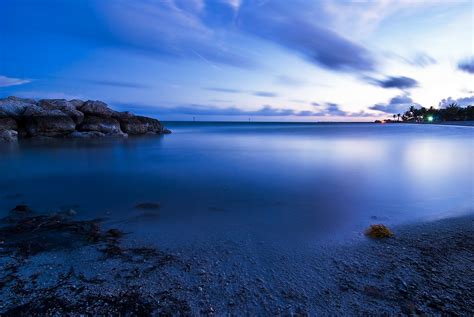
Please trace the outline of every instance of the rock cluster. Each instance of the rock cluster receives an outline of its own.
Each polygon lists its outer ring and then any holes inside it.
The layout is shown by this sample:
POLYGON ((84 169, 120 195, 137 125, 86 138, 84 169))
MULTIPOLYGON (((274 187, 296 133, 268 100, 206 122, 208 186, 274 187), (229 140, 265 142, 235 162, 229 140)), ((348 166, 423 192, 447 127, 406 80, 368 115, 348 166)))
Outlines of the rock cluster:
POLYGON ((134 115, 129 112, 118 112, 111 109, 106 103, 99 101, 91 101, 56 99, 45 99, 39 100, 11 97, 0 99, 0 142, 16 142, 18 138, 41 137, 67 137, 84 138, 110 136, 118 136, 125 137, 129 135, 160 134, 166 134, 171 133, 156 119, 134 115))

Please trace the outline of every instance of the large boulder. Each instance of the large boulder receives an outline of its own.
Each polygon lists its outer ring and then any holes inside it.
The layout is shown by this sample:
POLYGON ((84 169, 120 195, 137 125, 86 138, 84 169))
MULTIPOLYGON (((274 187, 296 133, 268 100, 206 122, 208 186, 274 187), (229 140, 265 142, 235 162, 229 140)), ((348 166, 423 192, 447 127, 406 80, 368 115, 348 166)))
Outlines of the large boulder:
POLYGON ((169 130, 165 129, 162 125, 159 120, 151 118, 140 116, 135 116, 132 115, 128 116, 123 116, 120 118, 120 122, 122 130, 126 133, 133 135, 154 134, 169 133, 169 130))
POLYGON ((75 122, 70 117, 60 110, 50 110, 37 106, 30 106, 24 112, 23 116, 25 123, 25 130, 29 136, 38 136, 53 137, 64 136, 74 131, 76 126, 75 122))
POLYGON ((109 135, 124 135, 121 129, 119 121, 115 119, 111 118, 100 117, 94 116, 86 116, 82 124, 78 126, 77 130, 84 132, 91 131, 95 131, 103 133, 109 135))
POLYGON ((4 114, 5 115, 13 117, 18 117, 22 115, 28 107, 33 106, 36 102, 36 101, 32 99, 28 99, 13 97, 10 97, 6 98, 0 99, 0 113, 4 114))
POLYGON ((148 131, 148 126, 144 123, 142 123, 137 117, 131 116, 133 117, 123 118, 120 120, 120 124, 122 131, 129 134, 130 135, 139 135, 146 134, 148 131))
POLYGON ((109 118, 113 117, 116 112, 109 108, 107 104, 103 102, 99 101, 94 101, 88 100, 90 101, 87 101, 81 106, 77 109, 86 115, 105 118, 109 118))
POLYGON ((7 142, 5 143, 16 142, 18 139, 18 135, 17 131, 13 130, 0 130, 0 143, 7 142))
POLYGON ((159 120, 147 117, 140 116, 136 116, 137 119, 143 124, 147 127, 147 133, 158 133, 158 134, 163 132, 163 127, 159 120))
POLYGON ((84 118, 84 114, 78 110, 74 104, 64 99, 43 99, 38 102, 38 105, 42 108, 48 110, 60 110, 71 118, 77 125, 81 124, 84 118))

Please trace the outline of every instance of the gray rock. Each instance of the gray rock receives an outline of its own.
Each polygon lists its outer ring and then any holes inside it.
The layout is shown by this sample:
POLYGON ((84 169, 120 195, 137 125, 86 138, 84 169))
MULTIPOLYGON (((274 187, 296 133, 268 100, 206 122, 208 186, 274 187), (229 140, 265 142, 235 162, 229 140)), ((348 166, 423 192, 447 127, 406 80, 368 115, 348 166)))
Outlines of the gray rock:
POLYGON ((82 132, 78 131, 74 131, 74 132, 68 135, 68 137, 75 138, 80 138, 84 139, 97 138, 104 137, 105 135, 106 134, 96 131, 84 131, 82 132))
POLYGON ((64 99, 44 99, 39 101, 38 105, 44 109, 49 110, 59 110, 72 118, 76 125, 81 124, 84 118, 84 114, 78 110, 76 108, 72 103, 64 99))
POLYGON ((26 99, 14 97, 7 97, 9 98, 0 99, 0 112, 7 116, 16 117, 23 115, 23 114, 27 108, 35 104, 36 102, 35 100, 31 99, 26 99))
POLYGON ((86 102, 80 107, 77 109, 86 115, 88 115, 105 118, 109 118, 113 117, 116 113, 116 112, 109 108, 107 104, 103 102, 99 101, 92 101, 90 100, 86 102))
POLYGON ((30 106, 25 111, 23 115, 25 122, 25 130, 29 136, 36 136, 55 137, 67 135, 75 130, 76 125, 70 117, 60 110, 49 110, 36 106, 30 106))
POLYGON ((0 142, 7 142, 5 143, 16 142, 18 139, 18 132, 13 130, 3 130, 1 131, 0 132, 0 142))
POLYGON ((122 118, 120 121, 121 130, 130 135, 142 135, 147 133, 148 131, 148 125, 144 123, 143 123, 136 117, 130 117, 126 118, 122 118))
POLYGON ((0 131, 7 130, 13 130, 18 131, 18 125, 15 119, 8 117, 1 117, 0 115, 0 131))
POLYGON ((107 135, 113 134, 114 135, 124 135, 120 127, 120 124, 118 120, 112 118, 108 118, 93 116, 86 116, 82 124, 78 127, 78 131, 88 132, 89 131, 95 131, 100 132, 107 135))
POLYGON ((159 120, 151 118, 140 116, 136 116, 137 119, 143 124, 147 127, 147 133, 155 133, 160 134, 158 133, 163 133, 163 129, 164 129, 159 120))
POLYGON ((84 105, 85 102, 82 100, 76 99, 72 99, 74 100, 70 100, 69 103, 73 105, 77 110, 84 105))

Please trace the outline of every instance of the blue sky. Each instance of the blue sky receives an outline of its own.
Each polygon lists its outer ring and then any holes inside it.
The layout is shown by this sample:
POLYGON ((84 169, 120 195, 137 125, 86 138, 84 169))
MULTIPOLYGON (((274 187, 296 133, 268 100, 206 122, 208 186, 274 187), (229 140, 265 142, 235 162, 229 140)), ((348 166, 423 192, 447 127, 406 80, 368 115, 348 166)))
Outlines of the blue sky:
POLYGON ((33 98, 101 99, 116 108, 159 117, 164 120, 226 120, 283 121, 366 121, 404 111, 409 105, 440 106, 455 100, 464 105, 474 102, 474 2, 470 0, 429 1, 397 0, 366 1, 238 0, 1 0, 0 5, 0 96, 14 95, 33 98))

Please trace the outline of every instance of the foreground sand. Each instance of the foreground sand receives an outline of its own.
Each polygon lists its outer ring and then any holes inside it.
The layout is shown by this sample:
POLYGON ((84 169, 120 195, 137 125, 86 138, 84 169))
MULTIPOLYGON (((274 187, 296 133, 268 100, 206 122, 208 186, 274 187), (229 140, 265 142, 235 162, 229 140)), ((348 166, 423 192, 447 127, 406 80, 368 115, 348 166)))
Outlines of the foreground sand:
POLYGON ((0 261, 0 314, 7 316, 57 314, 107 314, 112 313, 147 315, 153 314, 172 315, 286 315, 290 314, 303 315, 423 314, 434 315, 451 314, 474 315, 474 215, 394 228, 395 237, 374 241, 363 238, 351 243, 334 243, 290 249, 251 239, 218 241, 208 245, 193 245, 177 250, 160 250, 153 246, 145 246, 116 230, 109 231, 100 228, 100 221, 76 221, 71 215, 43 216, 28 214, 5 218, 0 235, 2 245, 0 261))

